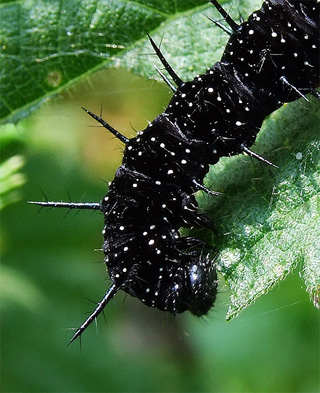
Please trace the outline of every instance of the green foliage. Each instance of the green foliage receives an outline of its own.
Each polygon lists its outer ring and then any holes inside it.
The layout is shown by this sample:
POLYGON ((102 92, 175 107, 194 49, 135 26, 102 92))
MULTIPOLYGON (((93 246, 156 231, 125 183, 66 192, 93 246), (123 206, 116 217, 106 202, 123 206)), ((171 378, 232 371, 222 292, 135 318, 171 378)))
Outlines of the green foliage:
POLYGON ((35 1, 26 1, 8 2, 0 6, 0 18, 2 22, 0 27, 1 57, 2 61, 0 82, 1 90, 1 103, 0 108, 1 118, 13 120, 22 118, 36 108, 40 102, 65 88, 77 80, 82 78, 102 67, 114 66, 116 58, 127 52, 141 40, 146 40, 146 32, 152 32, 163 22, 204 4, 207 0, 195 1, 139 1, 135 2, 116 0, 111 2, 90 0, 82 1, 76 0, 54 1, 33 0, 35 1))
MULTIPOLYGON (((217 30, 217 34, 212 38, 212 23, 205 20, 205 15, 212 14, 212 8, 206 0, 182 0, 176 1, 142 0, 134 2, 122 0, 104 1, 88 0, 84 1, 74 0, 54 1, 33 0, 10 2, 0 5, 0 36, 1 64, 0 83, 1 89, 0 112, 2 121, 12 121, 23 118, 38 107, 40 103, 96 71, 103 68, 121 66, 142 76, 155 77, 154 57, 145 55, 152 53, 145 33, 150 32, 158 42, 163 38, 168 59, 177 70, 182 77, 190 78, 196 72, 200 72, 220 57, 226 37, 221 31, 217 30), (175 37, 173 41, 168 38, 175 37)), ((240 0, 232 12, 237 20, 240 14, 244 17, 261 3, 257 0, 251 2, 240 0)))
POLYGON ((11 152, 15 150, 14 146, 22 144, 22 138, 17 127, 12 124, 7 124, 0 127, 0 135, 1 155, 2 161, 0 164, 0 211, 6 206, 19 200, 20 196, 19 188, 24 184, 26 180, 24 175, 18 171, 24 166, 24 159, 22 155, 17 155, 11 156, 11 152))
MULTIPOLYGON (((318 306, 320 280, 319 219, 319 103, 300 101, 285 107, 270 116, 266 121, 253 149, 279 165, 279 169, 270 168, 245 156, 226 158, 210 170, 206 182, 213 189, 224 193, 221 197, 212 199, 205 195, 198 195, 202 207, 215 223, 217 232, 205 234, 220 253, 216 263, 221 275, 220 290, 216 306, 209 315, 210 323, 203 325, 187 315, 182 315, 173 322, 161 313, 146 309, 130 298, 123 305, 120 293, 107 310, 107 331, 101 328, 98 337, 87 331, 81 356, 76 345, 67 350, 63 347, 71 335, 66 326, 77 326, 90 307, 84 297, 99 300, 107 285, 104 281, 104 267, 93 263, 104 258, 90 251, 101 246, 102 219, 99 215, 82 214, 66 217, 55 211, 35 215, 34 207, 26 206, 26 200, 39 197, 38 186, 44 186, 51 199, 62 199, 70 190, 73 200, 95 201, 104 195, 107 186, 96 178, 110 170, 105 165, 91 164, 99 154, 109 157, 112 151, 110 139, 89 148, 98 135, 86 127, 84 137, 79 130, 79 124, 93 124, 81 114, 70 115, 70 103, 78 99, 77 106, 86 105, 83 100, 87 90, 97 99, 98 112, 102 99, 89 86, 93 83, 89 76, 99 69, 119 66, 145 77, 157 77, 154 67, 158 63, 146 38, 146 31, 150 32, 178 74, 186 81, 221 57, 227 37, 204 16, 216 14, 206 0, 178 0, 46 1, 34 0, 1 3, 0 8, 0 91, 0 112, 3 123, 24 118, 42 103, 55 96, 51 119, 39 110, 26 127, 9 125, 1 129, 2 166, 1 203, 9 207, 3 210, 1 228, 2 251, 1 292, 3 350, 6 358, 2 363, 3 391, 210 391, 238 392, 285 391, 289 392, 316 391, 319 349, 314 339, 318 331, 318 317, 301 288, 301 275, 314 304, 318 306), (223 277, 232 296, 227 317, 231 318, 263 294, 270 292, 229 324, 224 321, 224 302, 229 303, 223 277), (70 99, 59 106, 60 94, 80 81, 89 81, 80 91, 69 89, 70 99), (26 178, 19 173, 25 159, 28 183, 18 190, 26 178), (24 202, 8 205, 22 196, 24 202), (284 313, 275 312, 277 307, 287 308, 284 313), (293 272, 284 283, 279 282, 293 272), (269 291, 277 282, 276 291, 269 291)), ((237 21, 261 6, 261 0, 223 2, 237 21)), ((104 87, 102 98, 109 95, 107 108, 113 103, 112 88, 118 89, 123 100, 127 98, 129 81, 120 87, 110 79, 104 87)))
POLYGON ((15 202, 19 197, 15 191, 18 187, 22 186, 25 182, 25 178, 23 174, 17 173, 20 170, 24 163, 24 159, 20 156, 16 155, 18 156, 14 156, 0 164, 0 210, 9 204, 15 202))
POLYGON ((231 302, 227 318, 231 318, 261 295, 267 293, 274 284, 285 277, 297 267, 301 274, 314 305, 319 308, 320 271, 319 234, 320 224, 319 210, 320 202, 319 104, 315 99, 308 104, 297 102, 282 108, 267 119, 255 145, 254 149, 278 165, 278 170, 257 162, 253 163, 251 158, 241 156, 223 159, 218 165, 212 167, 206 182, 216 190, 222 192, 223 196, 210 201, 205 209, 209 211, 216 225, 217 234, 213 241, 220 252, 217 264, 231 290, 231 302))
MULTIPOLYGON (((155 40, 163 35, 176 38, 167 42, 165 48, 170 62, 185 76, 212 63, 211 52, 219 59, 223 45, 216 37, 213 49, 208 52, 207 47, 212 39, 209 30, 213 27, 203 22, 204 28, 197 29, 209 5, 204 1, 174 2, 144 1, 134 3, 121 1, 111 3, 86 1, 43 2, 38 0, 33 2, 19 2, 3 4, 0 10, 4 23, 0 34, 3 38, 3 65, 2 76, 3 96, 1 113, 4 119, 19 118, 29 112, 43 99, 58 92, 78 78, 85 78, 88 74, 101 67, 113 66, 116 62, 124 67, 144 76, 153 74, 153 58, 141 55, 149 50, 145 35, 146 31, 154 32, 155 40), (161 31, 155 31, 162 22, 161 31)), ((287 138, 299 136, 300 144, 294 147, 298 154, 302 154, 302 160, 298 161, 293 153, 293 143, 277 136, 287 128, 280 111, 270 121, 267 133, 271 135, 266 153, 269 157, 273 149, 280 149, 283 154, 276 156, 276 162, 280 163, 281 171, 271 171, 270 181, 257 190, 257 178, 268 177, 268 172, 256 164, 254 174, 243 168, 243 156, 229 162, 224 160, 219 165, 231 167, 232 175, 225 168, 222 175, 223 190, 229 182, 225 179, 238 179, 229 186, 228 196, 212 204, 214 210, 221 212, 215 220, 218 224, 220 233, 231 233, 235 235, 221 236, 213 242, 221 252, 219 267, 232 291, 232 303, 227 317, 235 315, 280 279, 284 278, 300 261, 308 291, 317 306, 320 281, 317 239, 318 217, 317 213, 319 184, 316 133, 318 107, 314 102, 310 107, 313 115, 296 116, 296 110, 287 111, 287 123, 290 130, 295 124, 295 132, 286 132, 287 138), (300 129, 307 129, 308 133, 301 134, 300 129), (275 139, 279 140, 278 145, 270 143, 275 139), (307 229, 299 236, 302 226, 307 229), (311 145, 306 144, 312 134, 311 145)), ((236 11, 241 14, 250 12, 241 1, 236 11)), ((210 183, 215 187, 219 180, 210 176, 210 183)), ((295 107, 303 112, 301 102, 295 107)), ((212 173, 222 170, 217 166, 212 173)))

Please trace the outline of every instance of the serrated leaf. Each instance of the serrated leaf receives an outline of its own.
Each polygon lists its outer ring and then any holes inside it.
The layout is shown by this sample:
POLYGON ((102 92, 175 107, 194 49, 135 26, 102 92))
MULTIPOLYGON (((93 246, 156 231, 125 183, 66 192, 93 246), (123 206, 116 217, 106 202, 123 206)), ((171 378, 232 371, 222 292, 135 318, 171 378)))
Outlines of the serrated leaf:
MULTIPOLYGON (((213 7, 205 0, 172 1, 142 0, 134 2, 126 0, 99 1, 93 0, 65 0, 60 2, 39 0, 29 1, 6 2, 0 6, 0 57, 1 61, 0 74, 0 112, 2 122, 13 121, 26 116, 44 100, 60 92, 80 79, 101 68, 122 66, 144 76, 157 76, 154 69, 155 57, 145 55, 153 53, 145 33, 152 32, 159 43, 163 35, 165 39, 165 52, 171 54, 168 59, 173 61, 173 65, 182 76, 190 75, 190 71, 200 70, 218 60, 224 46, 218 39, 223 35, 220 29, 214 29, 212 24, 204 16, 213 12, 213 7), (212 51, 208 51, 208 44, 212 43, 212 51), (220 48, 218 52, 212 56, 216 48, 220 48), (219 32, 214 37, 213 31, 219 32)), ((241 0, 237 6, 236 17, 241 13, 245 15, 247 11, 243 4, 250 4, 250 9, 260 2, 255 0, 254 4, 241 0)))
MULTIPOLYGON (((45 99, 61 91, 76 81, 103 67, 121 66, 143 76, 156 76, 154 65, 157 61, 146 38, 146 31, 150 32, 158 44, 163 39, 162 49, 170 63, 180 76, 187 80, 219 60, 227 37, 220 29, 215 29, 211 22, 205 19, 205 15, 217 15, 206 0, 173 1, 143 0, 133 2, 124 0, 100 1, 84 1, 68 0, 60 1, 31 1, 9 2, 0 6, 1 69, 0 73, 1 117, 4 121, 20 118, 28 114, 45 99)), ((317 306, 319 301, 319 172, 319 143, 318 139, 319 103, 308 104, 299 102, 270 116, 255 148, 259 153, 263 154, 280 166, 279 170, 271 169, 242 156, 223 160, 213 168, 208 177, 208 184, 218 191, 224 191, 223 197, 216 199, 206 210, 211 211, 219 236, 215 236, 213 243, 222 253, 217 264, 231 289, 232 301, 228 316, 232 317, 292 271, 297 265, 302 273, 308 290, 317 306)), ((223 2, 237 21, 259 7, 263 1, 239 0, 236 5, 231 0, 223 2)))
POLYGON ((314 100, 309 104, 300 101, 288 105, 273 113, 265 123, 253 149, 279 165, 279 169, 269 168, 259 162, 254 163, 251 158, 242 156, 222 159, 220 163, 212 167, 206 182, 215 190, 225 193, 222 197, 214 199, 205 210, 210 211, 219 235, 214 238, 213 243, 221 253, 217 265, 231 290, 231 302, 227 317, 229 319, 237 315, 244 308, 270 289, 276 283, 284 278, 297 267, 302 275, 307 289, 315 305, 319 308, 320 264, 319 242, 320 236, 320 178, 319 103, 314 100))
MULTIPOLYGON (((213 6, 207 2, 197 2, 198 6, 176 15, 172 16, 162 23, 160 27, 152 35, 153 39, 160 45, 169 63, 182 79, 187 80, 193 79, 196 73, 202 73, 216 62, 220 60, 229 36, 219 28, 214 25, 206 16, 209 16, 221 21, 221 16, 213 6)), ((157 77, 154 68, 155 63, 161 68, 161 63, 153 55, 150 60, 146 54, 151 54, 149 41, 143 40, 135 46, 132 50, 125 53, 119 57, 118 62, 124 67, 140 75, 155 78, 157 77)), ((239 0, 235 3, 231 0, 219 1, 237 22, 241 17, 245 19, 254 10, 260 8, 262 1, 258 0, 249 1, 247 0, 239 0)))
POLYGON ((102 1, 80 0, 48 1, 36 0, 6 3, 0 7, 1 74, 0 79, 1 102, 0 107, 1 119, 15 119, 26 115, 44 99, 60 91, 82 76, 92 72, 98 68, 113 65, 114 57, 128 50, 141 39, 146 39, 146 32, 155 30, 161 23, 176 13, 183 12, 206 1, 150 1, 142 0, 134 2, 122 0, 102 1))

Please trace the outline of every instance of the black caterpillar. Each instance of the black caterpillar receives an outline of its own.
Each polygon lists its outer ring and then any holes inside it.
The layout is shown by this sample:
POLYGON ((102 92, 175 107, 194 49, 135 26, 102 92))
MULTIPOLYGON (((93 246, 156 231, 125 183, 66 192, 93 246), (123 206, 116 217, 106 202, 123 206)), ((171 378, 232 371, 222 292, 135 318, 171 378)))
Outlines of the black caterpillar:
POLYGON ((246 22, 238 25, 215 0, 210 1, 219 11, 230 27, 223 26, 219 21, 213 21, 231 35, 221 60, 191 82, 184 82, 176 75, 150 36, 150 41, 156 53, 177 86, 173 87, 167 77, 161 74, 175 92, 166 110, 134 138, 128 139, 110 126, 102 118, 86 111, 124 143, 125 147, 122 165, 117 170, 106 197, 99 203, 32 202, 44 206, 100 210, 104 215, 105 224, 103 231, 105 260, 112 284, 95 310, 77 330, 70 342, 76 339, 99 314, 110 300, 120 289, 139 299, 146 305, 176 314, 188 310, 198 316, 206 314, 214 304, 217 291, 217 275, 211 253, 203 242, 195 238, 180 236, 179 228, 200 225, 212 228, 211 220, 198 213, 198 206, 194 194, 200 189, 212 195, 218 194, 205 188, 202 182, 211 165, 216 163, 223 156, 230 156, 244 152, 266 163, 276 166, 249 149, 254 142, 265 117, 287 102, 296 100, 310 93, 320 99, 320 93, 315 90, 319 83, 319 1, 269 0, 264 2, 261 9, 253 13, 246 22))

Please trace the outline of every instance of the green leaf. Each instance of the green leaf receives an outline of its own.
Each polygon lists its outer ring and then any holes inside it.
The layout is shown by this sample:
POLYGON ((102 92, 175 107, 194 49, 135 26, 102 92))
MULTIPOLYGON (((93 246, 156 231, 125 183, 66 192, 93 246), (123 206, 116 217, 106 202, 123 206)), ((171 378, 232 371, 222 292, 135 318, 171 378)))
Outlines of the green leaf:
POLYGON ((26 178, 24 174, 19 172, 24 165, 25 160, 23 156, 18 154, 12 156, 12 152, 16 150, 17 146, 23 145, 23 139, 21 135, 23 132, 22 127, 18 127, 12 124, 6 124, 1 126, 0 127, 0 141, 1 151, 0 174, 0 210, 10 204, 18 201, 21 195, 19 189, 19 188, 25 184, 26 178))
MULTIPOLYGON (((155 56, 149 56, 152 52, 146 33, 150 32, 159 43, 163 37, 165 42, 165 52, 171 54, 167 57, 182 76, 193 74, 195 69, 200 70, 217 60, 221 54, 223 47, 219 37, 226 39, 226 35, 219 29, 213 29, 213 24, 204 16, 213 13, 213 7, 205 0, 178 0, 174 1, 146 0, 135 1, 121 0, 104 1, 100 0, 29 1, 25 0, 5 3, 0 6, 0 57, 1 61, 0 74, 0 112, 2 121, 12 121, 23 118, 39 106, 42 101, 60 92, 77 81, 102 68, 120 66, 124 67, 144 76, 157 76, 154 68, 155 56), (213 58, 214 48, 220 48, 213 58), (212 40, 214 30, 219 33, 212 40), (213 49, 208 51, 208 45, 213 49)), ((240 13, 245 16, 249 10, 242 5, 250 3, 250 9, 260 2, 239 1, 235 14, 237 19, 240 13)))
MULTIPOLYGON (((43 1, 37 0, 10 2, 0 5, 1 70, 0 75, 0 113, 3 121, 16 120, 26 116, 44 100, 69 87, 77 81, 102 68, 109 67, 123 67, 143 76, 156 77, 154 65, 160 63, 152 53, 145 32, 150 32, 157 43, 162 42, 162 49, 170 64, 183 79, 189 80, 197 73, 202 72, 220 58, 227 38, 226 34, 214 26, 205 16, 209 15, 218 18, 218 14, 206 0, 172 1, 149 0, 131 1, 120 0, 106 1, 43 1)), ((217 228, 212 243, 221 253, 216 263, 231 290, 231 303, 227 318, 233 317, 297 267, 301 273, 315 305, 319 306, 320 275, 319 270, 319 142, 318 138, 319 104, 314 101, 310 104, 299 101, 271 115, 266 121, 254 149, 278 165, 281 169, 275 170, 243 156, 224 159, 210 171, 207 180, 212 188, 225 194, 213 200, 202 196, 204 209, 211 215, 217 228)), ((245 19, 249 13, 261 6, 261 0, 239 0, 236 5, 231 1, 221 2, 237 21, 240 15, 245 19)))
POLYGON ((207 184, 212 188, 223 193, 221 197, 209 201, 203 195, 201 200, 205 210, 209 211, 216 226, 216 234, 213 243, 220 252, 217 265, 231 291, 231 302, 227 317, 232 318, 260 296, 265 293, 276 283, 284 278, 297 267, 303 278, 307 289, 316 307, 319 307, 320 269, 320 159, 319 123, 320 117, 319 104, 315 99, 308 104, 301 100, 290 104, 273 113, 265 122, 253 149, 266 157, 279 166, 279 170, 254 161, 250 157, 240 156, 222 159, 218 164, 212 167, 207 177, 207 184))
POLYGON ((23 185, 26 181, 25 177, 22 173, 18 173, 24 164, 24 157, 16 155, 5 161, 0 164, 0 210, 6 206, 10 204, 15 202, 20 199, 20 195, 17 189, 23 185))
POLYGON ((13 119, 23 117, 36 107, 44 99, 60 91, 81 77, 102 67, 114 65, 115 57, 128 50, 141 39, 146 39, 146 31, 151 32, 171 16, 187 10, 207 1, 151 1, 141 0, 136 2, 121 0, 106 1, 86 0, 44 1, 36 0, 34 1, 19 1, 2 4, 0 8, 1 75, 0 80, 1 100, 0 111, 2 119, 13 119))

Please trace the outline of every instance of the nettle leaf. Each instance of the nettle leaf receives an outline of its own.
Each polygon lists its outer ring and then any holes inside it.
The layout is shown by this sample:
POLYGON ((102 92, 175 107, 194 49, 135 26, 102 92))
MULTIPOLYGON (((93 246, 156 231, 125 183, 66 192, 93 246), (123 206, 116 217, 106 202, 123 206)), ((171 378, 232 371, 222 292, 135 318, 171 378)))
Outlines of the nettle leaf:
MULTIPOLYGON (((166 0, 139 0, 134 2, 125 0, 88 0, 82 1, 76 0, 52 1, 35 0, 31 1, 8 2, 0 5, 0 55, 1 60, 0 83, 0 113, 2 122, 15 121, 26 116, 44 100, 56 94, 101 68, 120 66, 143 76, 158 77, 153 65, 157 62, 147 38, 147 32, 151 33, 159 43, 164 37, 165 51, 183 78, 186 74, 190 78, 194 74, 194 70, 201 70, 220 58, 227 37, 220 29, 216 29, 204 15, 213 15, 214 9, 206 0, 166 0), (215 53, 215 47, 220 50, 215 53)), ((253 10, 254 4, 247 1, 240 1, 234 16, 239 19, 240 13, 247 14, 253 10), (250 9, 243 4, 250 4, 250 9)), ((259 2, 255 0, 258 8, 259 2)))
POLYGON ((171 16, 189 9, 207 1, 148 1, 142 0, 134 2, 121 0, 105 1, 88 0, 84 1, 74 0, 66 0, 58 2, 54 0, 48 1, 35 0, 5 3, 0 8, 1 27, 0 32, 2 65, 1 70, 1 102, 0 111, 2 119, 15 119, 26 115, 44 99, 60 91, 78 79, 104 66, 113 65, 116 56, 127 51, 141 39, 146 40, 146 31, 152 31, 171 16))
POLYGON ((297 267, 315 306, 319 308, 320 268, 320 153, 319 128, 320 112, 318 100, 311 100, 311 102, 300 101, 286 105, 271 115, 265 122, 253 149, 266 157, 274 163, 279 165, 279 169, 269 167, 248 157, 242 156, 221 159, 219 163, 211 168, 206 180, 207 184, 212 188, 223 193, 223 196, 208 201, 208 197, 201 196, 202 207, 211 215, 216 227, 216 234, 212 242, 220 252, 217 261, 217 265, 231 291, 231 302, 227 317, 229 319, 237 315, 240 311, 266 292, 276 283, 284 278, 297 267))
MULTIPOLYGON (((201 73, 220 58, 228 37, 221 29, 215 27, 205 16, 219 17, 217 11, 205 0, 138 0, 134 2, 122 0, 99 1, 95 0, 78 1, 74 0, 48 1, 35 0, 3 3, 0 7, 1 68, 0 75, 0 110, 2 122, 14 121, 27 115, 44 100, 56 94, 101 68, 112 67, 123 67, 142 76, 158 78, 154 65, 160 66, 145 35, 149 32, 161 47, 167 59, 182 79, 189 80, 197 73, 201 73)), ((204 209, 212 218, 216 226, 216 231, 210 243, 221 252, 216 263, 231 292, 231 303, 227 317, 232 318, 247 306, 297 267, 315 304, 319 308, 320 268, 319 223, 319 103, 313 100, 309 103, 300 100, 281 109, 266 119, 264 126, 253 149, 278 165, 279 169, 270 168, 245 156, 225 158, 212 168, 206 180, 208 185, 218 191, 223 192, 223 196, 216 198, 201 195, 199 199, 204 209)), ((245 18, 254 10, 260 8, 262 0, 220 1, 235 19, 245 18)))

